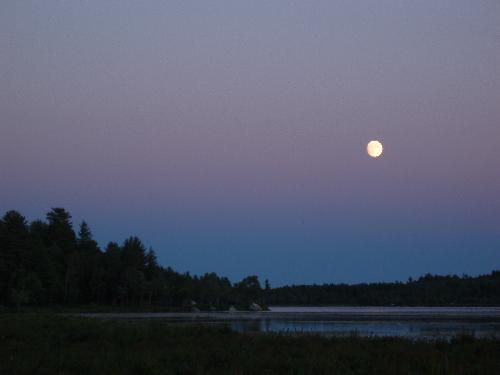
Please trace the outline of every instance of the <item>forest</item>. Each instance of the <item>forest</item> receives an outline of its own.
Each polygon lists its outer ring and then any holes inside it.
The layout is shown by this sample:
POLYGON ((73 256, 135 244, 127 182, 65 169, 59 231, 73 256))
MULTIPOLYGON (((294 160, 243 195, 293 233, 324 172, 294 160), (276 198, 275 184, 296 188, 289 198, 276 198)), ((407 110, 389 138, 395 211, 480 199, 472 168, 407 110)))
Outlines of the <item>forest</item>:
POLYGON ((71 214, 63 208, 53 208, 46 216, 46 220, 27 221, 23 215, 16 211, 8 211, 0 220, 0 305, 8 309, 35 306, 81 306, 150 307, 155 306, 173 310, 225 310, 232 306, 246 310, 254 302, 263 306, 272 305, 397 305, 401 306, 472 305, 490 306, 500 304, 500 271, 494 271, 490 274, 474 277, 466 276, 437 276, 428 274, 415 280, 410 279, 406 282, 355 284, 296 285, 272 288, 267 280, 262 287, 258 276, 252 275, 233 283, 228 278, 212 273, 197 275, 177 272, 171 268, 159 265, 154 249, 147 248, 138 237, 129 237, 123 243, 109 242, 103 250, 94 239, 88 224, 84 222, 80 223, 76 232, 73 226, 71 214))
POLYGON ((308 305, 312 306, 325 305, 375 306, 500 306, 500 271, 494 271, 489 274, 473 277, 466 275, 459 276, 455 275, 441 276, 428 274, 415 280, 410 278, 405 282, 348 284, 332 284, 285 286, 267 291, 265 298, 267 303, 271 305, 308 305))

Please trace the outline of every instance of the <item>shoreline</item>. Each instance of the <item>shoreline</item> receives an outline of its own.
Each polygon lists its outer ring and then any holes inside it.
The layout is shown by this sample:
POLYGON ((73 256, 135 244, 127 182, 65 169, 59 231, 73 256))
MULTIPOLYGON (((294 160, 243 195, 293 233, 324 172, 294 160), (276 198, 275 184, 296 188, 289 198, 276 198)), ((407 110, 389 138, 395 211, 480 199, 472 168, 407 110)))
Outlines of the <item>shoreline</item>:
POLYGON ((413 308, 389 307, 338 307, 320 308, 316 307, 302 308, 296 307, 286 310, 270 306, 270 310, 257 312, 247 311, 227 312, 229 311, 207 312, 92 312, 69 313, 64 315, 106 319, 162 319, 174 321, 201 321, 205 320, 222 321, 269 320, 282 320, 307 321, 312 319, 318 321, 450 321, 475 322, 500 322, 500 307, 492 308, 477 307, 457 308, 442 307, 438 308, 427 307, 413 308))

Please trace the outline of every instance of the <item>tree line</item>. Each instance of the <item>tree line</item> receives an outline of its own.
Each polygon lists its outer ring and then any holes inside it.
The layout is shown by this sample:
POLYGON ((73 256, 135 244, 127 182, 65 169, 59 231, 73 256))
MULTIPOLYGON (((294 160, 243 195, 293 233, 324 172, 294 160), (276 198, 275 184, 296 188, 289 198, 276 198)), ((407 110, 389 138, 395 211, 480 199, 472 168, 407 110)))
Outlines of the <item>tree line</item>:
POLYGON ((202 276, 179 273, 170 268, 159 265, 154 250, 146 247, 138 237, 129 237, 121 244, 110 242, 103 251, 94 239, 87 223, 83 221, 79 226, 79 230, 75 233, 69 212, 62 208, 53 208, 46 216, 46 221, 36 220, 30 223, 17 211, 8 211, 0 221, 0 305, 9 306, 37 305, 42 306, 65 305, 86 305, 145 306, 150 305, 189 309, 226 309, 232 305, 241 308, 247 308, 253 303, 262 303, 263 291, 257 276, 249 276, 234 284, 225 277, 221 277, 214 273, 207 273, 202 276))
POLYGON ((266 302, 271 305, 340 305, 365 306, 500 306, 500 271, 494 271, 489 274, 475 277, 464 275, 460 277, 456 275, 440 276, 428 274, 415 280, 409 278, 407 282, 365 283, 352 285, 342 284, 304 285, 285 286, 269 290, 266 294, 266 302))
POLYGON ((83 221, 75 233, 70 213, 62 208, 53 208, 46 216, 46 220, 36 220, 29 223, 18 211, 8 211, 0 220, 0 306, 20 307, 25 305, 36 306, 106 305, 121 306, 161 306, 176 309, 203 309, 220 310, 235 306, 240 309, 248 309, 254 302, 263 305, 384 305, 412 306, 463 305, 500 305, 500 271, 476 277, 462 276, 437 276, 428 274, 418 279, 392 283, 299 285, 271 288, 267 279, 263 288, 257 276, 253 275, 235 283, 214 273, 207 273, 201 276, 176 272, 172 268, 159 265, 154 250, 146 247, 138 237, 129 237, 121 244, 110 242, 103 250, 98 246, 87 223, 83 221))

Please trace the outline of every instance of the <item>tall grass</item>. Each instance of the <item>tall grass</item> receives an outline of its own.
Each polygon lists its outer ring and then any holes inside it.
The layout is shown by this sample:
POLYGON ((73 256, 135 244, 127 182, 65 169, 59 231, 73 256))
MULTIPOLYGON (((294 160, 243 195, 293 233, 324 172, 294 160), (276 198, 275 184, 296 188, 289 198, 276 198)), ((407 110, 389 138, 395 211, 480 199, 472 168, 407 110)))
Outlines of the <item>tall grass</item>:
POLYGON ((0 314, 0 374, 217 374, 424 374, 428 375, 439 374, 500 374, 500 342, 492 339, 476 339, 465 335, 449 341, 415 341, 398 338, 364 338, 356 336, 337 338, 328 338, 311 335, 292 336, 280 334, 239 334, 223 328, 212 328, 197 326, 175 327, 163 321, 104 321, 85 318, 73 318, 54 315, 24 314, 0 314))

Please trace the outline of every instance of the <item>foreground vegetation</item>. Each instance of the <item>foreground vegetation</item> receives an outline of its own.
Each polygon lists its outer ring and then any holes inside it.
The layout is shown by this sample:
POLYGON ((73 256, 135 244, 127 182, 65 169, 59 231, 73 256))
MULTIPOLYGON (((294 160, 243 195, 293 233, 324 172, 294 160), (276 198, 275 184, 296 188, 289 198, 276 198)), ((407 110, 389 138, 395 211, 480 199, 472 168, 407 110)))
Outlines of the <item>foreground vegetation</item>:
POLYGON ((223 329, 194 326, 185 327, 171 326, 161 321, 106 321, 50 315, 16 314, 0 314, 0 374, 233 374, 441 374, 479 374, 484 375, 500 373, 500 341, 462 337, 449 341, 414 341, 398 338, 362 338, 354 336, 343 338, 327 338, 316 336, 294 336, 274 334, 242 334, 223 329))
POLYGON ((179 273, 170 268, 159 265, 154 250, 146 248, 138 237, 130 237, 121 244, 111 242, 103 250, 99 247, 86 223, 82 221, 76 234, 69 212, 61 208, 55 208, 46 214, 46 221, 36 220, 30 223, 17 211, 9 211, 0 220, 0 309, 13 310, 48 308, 67 311, 85 305, 84 310, 104 311, 137 308, 148 311, 211 310, 224 310, 233 305, 240 309, 247 309, 255 302, 262 306, 271 305, 379 305, 441 306, 450 305, 500 306, 500 272, 474 277, 452 275, 448 276, 426 275, 414 281, 349 285, 343 284, 301 285, 272 288, 266 280, 263 287, 257 276, 251 275, 234 284, 227 278, 211 272, 201 276, 179 273))

